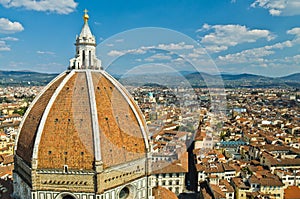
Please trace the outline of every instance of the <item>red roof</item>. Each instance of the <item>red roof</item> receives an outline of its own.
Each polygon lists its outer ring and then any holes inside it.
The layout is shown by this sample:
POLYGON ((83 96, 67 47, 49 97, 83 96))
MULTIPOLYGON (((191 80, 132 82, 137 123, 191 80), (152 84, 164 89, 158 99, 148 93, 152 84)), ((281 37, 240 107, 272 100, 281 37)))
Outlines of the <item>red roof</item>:
POLYGON ((296 186, 291 186, 287 187, 284 191, 284 198, 287 199, 300 199, 300 188, 299 188, 296 186))

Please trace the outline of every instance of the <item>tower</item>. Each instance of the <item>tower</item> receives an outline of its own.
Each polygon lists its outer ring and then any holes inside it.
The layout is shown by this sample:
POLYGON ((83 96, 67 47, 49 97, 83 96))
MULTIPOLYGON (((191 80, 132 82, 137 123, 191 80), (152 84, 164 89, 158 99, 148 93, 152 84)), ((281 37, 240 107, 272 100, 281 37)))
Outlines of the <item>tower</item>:
POLYGON ((71 59, 70 62, 69 68, 72 69, 100 69, 101 67, 101 62, 96 56, 96 43, 95 36, 92 34, 88 24, 89 17, 87 13, 87 10, 85 10, 85 13, 83 17, 84 21, 84 24, 82 28, 81 32, 79 36, 77 36, 75 45, 76 47, 76 53, 75 58, 71 59))
POLYGON ((15 168, 13 173, 14 181, 14 197, 25 199, 104 199, 108 198, 115 199, 131 199, 136 198, 145 199, 152 198, 152 192, 148 184, 149 171, 148 166, 149 143, 147 126, 141 111, 125 88, 116 80, 101 68, 101 63, 96 57, 96 41, 90 30, 88 23, 88 16, 85 11, 84 18, 84 24, 80 34, 76 40, 76 57, 70 60, 70 65, 67 71, 63 72, 50 82, 31 104, 25 115, 20 127, 15 150, 15 168))

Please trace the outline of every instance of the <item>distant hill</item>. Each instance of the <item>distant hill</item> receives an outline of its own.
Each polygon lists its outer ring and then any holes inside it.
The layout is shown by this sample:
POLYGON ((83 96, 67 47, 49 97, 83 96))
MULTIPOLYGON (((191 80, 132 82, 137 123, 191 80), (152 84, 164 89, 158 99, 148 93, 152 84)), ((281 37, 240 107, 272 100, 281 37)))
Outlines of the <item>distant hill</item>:
POLYGON ((0 71, 0 86, 17 86, 36 85, 45 85, 50 82, 53 78, 57 76, 59 74, 53 74, 41 73, 29 71, 0 71))
MULTIPOLYGON (((122 83, 126 85, 147 85, 158 84, 164 86, 177 86, 184 85, 182 81, 188 82, 191 86, 196 87, 211 87, 223 85, 227 88, 257 88, 280 87, 286 88, 287 87, 291 87, 300 88, 300 73, 297 73, 282 77, 277 77, 275 78, 258 75, 243 73, 245 74, 229 74, 213 75, 202 72, 198 72, 182 71, 178 73, 170 73, 160 74, 154 77, 150 75, 145 74, 141 75, 135 75, 127 77, 117 76, 115 77, 122 83)), ((18 86, 41 85, 45 85, 49 83, 52 79, 59 74, 55 74, 41 73, 29 71, 0 71, 0 86, 18 86)))
POLYGON ((257 75, 244 73, 242 74, 235 75, 229 74, 221 74, 222 79, 225 80, 251 80, 264 79, 269 80, 273 78, 257 75))
POLYGON ((206 87, 209 85, 213 85, 211 82, 218 80, 218 85, 222 84, 227 88, 263 88, 280 87, 284 88, 291 87, 300 88, 300 73, 298 73, 283 77, 276 77, 276 78, 244 73, 245 74, 232 74, 210 75, 206 73, 199 72, 195 72, 197 73, 192 73, 185 76, 193 86, 200 87, 206 87))
POLYGON ((300 73, 296 73, 294 74, 293 74, 286 76, 280 78, 286 81, 293 81, 300 82, 300 73))

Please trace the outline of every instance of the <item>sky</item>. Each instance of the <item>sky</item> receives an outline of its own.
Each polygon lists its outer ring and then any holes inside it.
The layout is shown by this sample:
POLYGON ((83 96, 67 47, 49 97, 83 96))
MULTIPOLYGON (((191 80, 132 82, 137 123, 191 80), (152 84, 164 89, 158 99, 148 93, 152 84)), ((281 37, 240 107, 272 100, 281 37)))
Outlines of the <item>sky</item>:
POLYGON ((75 54, 75 40, 83 25, 83 10, 87 9, 90 17, 89 25, 98 42, 97 55, 105 67, 109 67, 113 63, 119 62, 116 68, 121 70, 122 66, 130 65, 135 67, 152 64, 171 65, 177 66, 176 70, 189 70, 186 65, 192 65, 198 70, 206 72, 217 72, 233 74, 249 73, 274 77, 287 75, 300 72, 300 0, 294 0, 154 0, 106 0, 89 1, 77 0, 0 0, 0 70, 26 70, 49 73, 60 73, 67 69, 70 60, 75 54))

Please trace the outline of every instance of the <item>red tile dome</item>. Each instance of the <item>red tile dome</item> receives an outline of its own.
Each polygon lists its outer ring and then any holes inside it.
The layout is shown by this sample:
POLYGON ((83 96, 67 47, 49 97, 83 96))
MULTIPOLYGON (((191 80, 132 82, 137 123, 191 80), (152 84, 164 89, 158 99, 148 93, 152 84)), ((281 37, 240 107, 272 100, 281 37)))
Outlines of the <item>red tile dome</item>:
POLYGON ((117 81, 103 70, 74 70, 64 72, 52 81, 32 103, 21 125, 16 148, 16 154, 31 168, 34 161, 37 169, 62 169, 66 164, 69 170, 93 170, 96 161, 101 162, 104 169, 143 158, 145 158, 149 148, 148 143, 148 136, 146 124, 140 110, 124 87, 117 81))

